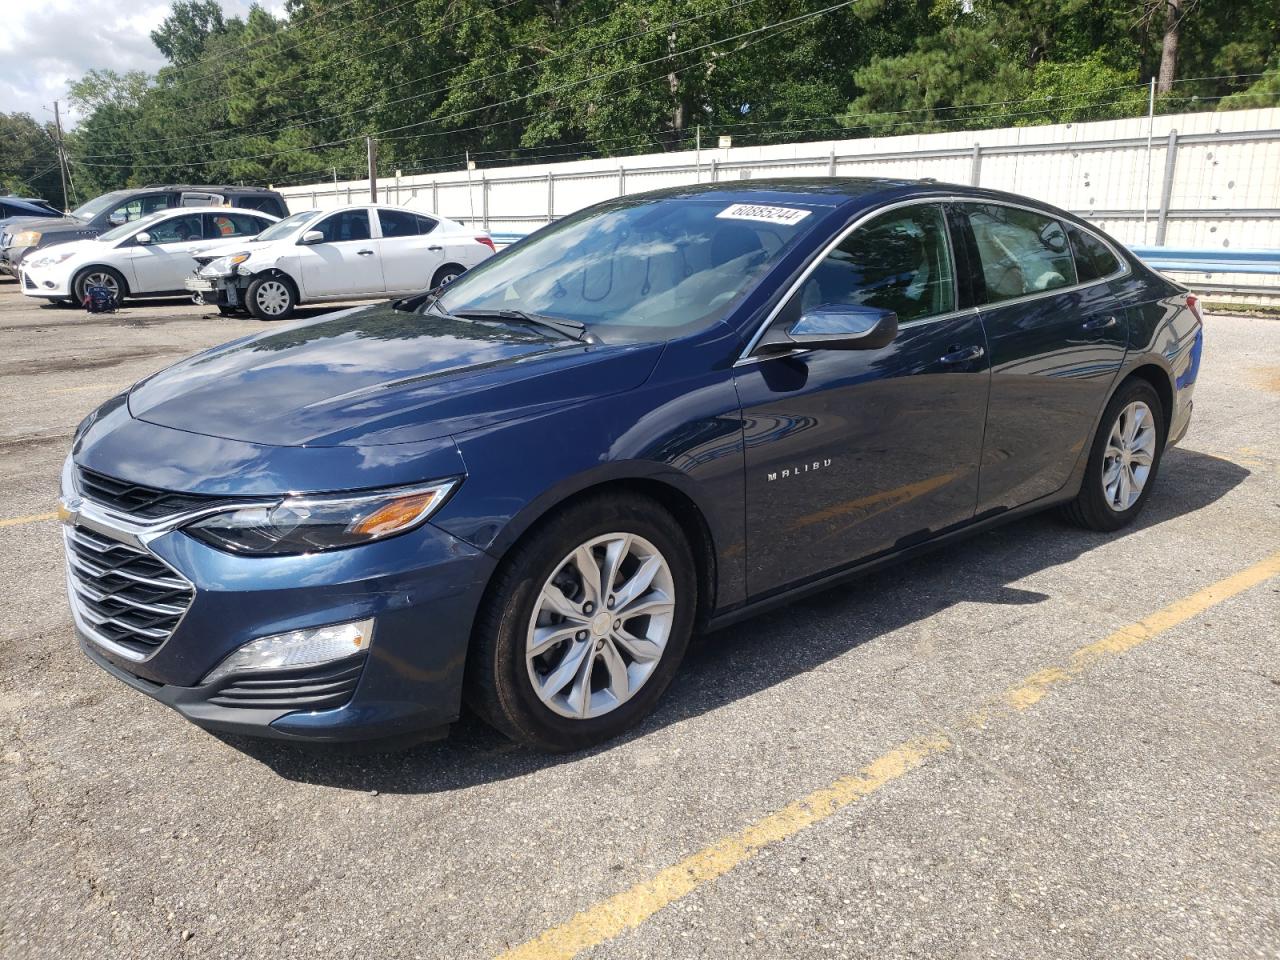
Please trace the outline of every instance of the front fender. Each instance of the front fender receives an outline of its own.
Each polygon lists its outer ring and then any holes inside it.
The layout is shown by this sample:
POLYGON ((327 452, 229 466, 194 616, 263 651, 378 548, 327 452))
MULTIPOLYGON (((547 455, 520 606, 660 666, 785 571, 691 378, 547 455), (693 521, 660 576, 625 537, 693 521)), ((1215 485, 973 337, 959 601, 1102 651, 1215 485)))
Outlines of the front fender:
POLYGON ((562 503, 586 491, 632 480, 660 484, 684 496, 704 518, 716 558, 716 596, 720 606, 740 601, 744 594, 743 444, 741 418, 732 379, 727 370, 706 372, 694 378, 647 384, 635 390, 561 408, 537 416, 499 424, 454 436, 466 465, 467 479, 432 523, 499 559, 539 520, 562 503))

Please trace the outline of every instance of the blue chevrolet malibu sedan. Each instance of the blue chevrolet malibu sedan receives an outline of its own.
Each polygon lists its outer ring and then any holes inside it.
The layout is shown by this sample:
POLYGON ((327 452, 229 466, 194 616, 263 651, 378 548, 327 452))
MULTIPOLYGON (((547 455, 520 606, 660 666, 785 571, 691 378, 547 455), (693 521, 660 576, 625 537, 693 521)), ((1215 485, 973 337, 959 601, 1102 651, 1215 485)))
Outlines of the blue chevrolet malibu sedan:
POLYGON ((455 720, 464 701, 514 739, 547 750, 577 750, 621 733, 651 709, 672 680, 694 631, 714 628, 855 574, 1052 505, 1087 529, 1113 531, 1132 521, 1151 495, 1163 451, 1187 430, 1203 337, 1196 299, 1071 214, 1009 194, 927 182, 820 179, 701 185, 606 201, 544 228, 440 291, 336 314, 236 341, 181 361, 104 404, 80 425, 61 482, 70 605, 84 652, 109 673, 210 729, 300 740, 337 741, 431 736, 455 720))

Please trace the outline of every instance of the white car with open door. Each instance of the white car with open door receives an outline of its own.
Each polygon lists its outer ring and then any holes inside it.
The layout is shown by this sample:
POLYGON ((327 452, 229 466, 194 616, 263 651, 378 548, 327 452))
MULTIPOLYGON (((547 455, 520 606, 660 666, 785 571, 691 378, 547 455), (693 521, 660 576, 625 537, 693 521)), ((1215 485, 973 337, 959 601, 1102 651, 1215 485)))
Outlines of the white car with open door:
POLYGON ((20 266, 22 293, 56 302, 82 302, 88 286, 106 286, 119 301, 127 298, 182 295, 185 291, 184 282, 196 267, 195 252, 241 244, 277 222, 279 218, 258 211, 209 206, 166 209, 132 221, 94 237, 48 246, 25 258, 20 266))
POLYGON ((201 267, 185 284, 200 302, 215 303, 223 312, 243 307, 263 321, 288 318, 299 304, 404 295, 424 291, 446 283, 493 254, 493 243, 488 234, 431 214, 393 205, 365 204, 328 211, 305 211, 284 219, 248 243, 214 257, 207 254, 198 258, 201 267))

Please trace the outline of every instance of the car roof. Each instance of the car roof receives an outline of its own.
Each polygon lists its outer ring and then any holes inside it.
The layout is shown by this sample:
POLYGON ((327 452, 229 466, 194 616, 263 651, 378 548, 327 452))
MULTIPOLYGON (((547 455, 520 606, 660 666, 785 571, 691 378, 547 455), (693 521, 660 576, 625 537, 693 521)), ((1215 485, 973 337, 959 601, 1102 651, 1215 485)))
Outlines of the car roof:
POLYGON ((266 218, 275 221, 282 219, 274 215, 260 210, 221 205, 206 205, 202 206, 188 206, 168 208, 148 214, 147 217, 168 216, 196 213, 228 213, 228 212, 249 214, 266 218))

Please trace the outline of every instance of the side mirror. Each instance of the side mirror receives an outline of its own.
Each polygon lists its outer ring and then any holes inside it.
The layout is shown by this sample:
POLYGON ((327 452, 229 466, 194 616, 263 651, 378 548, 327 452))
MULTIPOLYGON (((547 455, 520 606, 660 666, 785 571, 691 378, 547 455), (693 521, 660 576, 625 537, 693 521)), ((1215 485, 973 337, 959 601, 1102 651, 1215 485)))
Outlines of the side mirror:
POLYGON ((324 242, 324 233, 318 230, 309 230, 304 232, 300 239, 300 243, 309 245, 324 242))
POLYGON ((108 217, 108 224, 114 227, 121 226, 128 222, 125 216, 118 214, 114 214, 108 217))
POLYGON ((760 345, 766 352, 777 353, 799 348, 814 349, 871 350, 883 348, 892 342, 898 331, 897 315, 892 311, 863 305, 843 304, 825 304, 806 312, 784 333, 760 345))
POLYGON ((136 242, 141 245, 148 245, 152 243, 154 239, 150 233, 146 231, 142 231, 135 235, 136 242))

